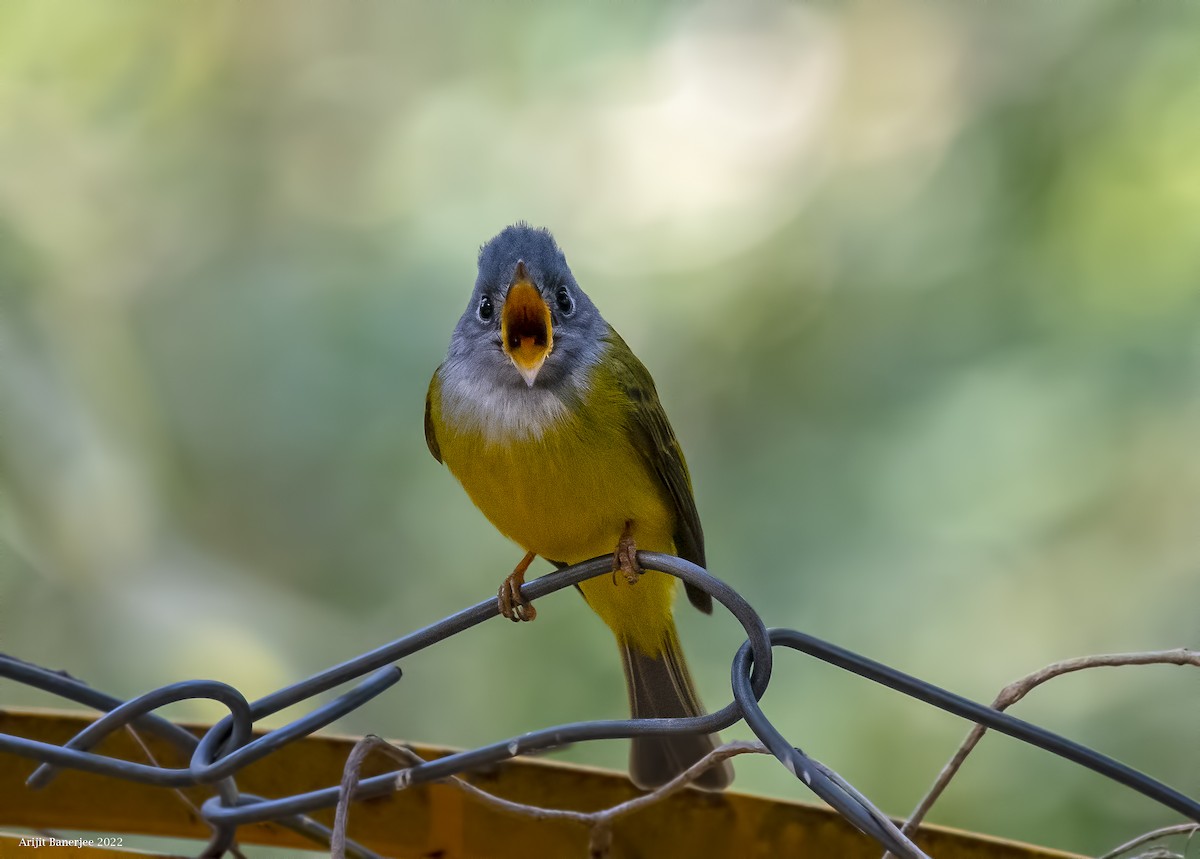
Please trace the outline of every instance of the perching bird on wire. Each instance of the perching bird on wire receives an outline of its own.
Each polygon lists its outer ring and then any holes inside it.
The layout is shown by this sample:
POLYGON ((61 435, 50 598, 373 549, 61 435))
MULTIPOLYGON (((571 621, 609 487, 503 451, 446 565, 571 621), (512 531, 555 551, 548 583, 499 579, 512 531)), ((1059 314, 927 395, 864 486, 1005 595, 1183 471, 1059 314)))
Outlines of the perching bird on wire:
MULTIPOLYGON (((533 620, 537 612, 519 593, 529 564, 539 555, 562 567, 612 552, 613 575, 592 578, 578 585, 587 603, 612 630, 621 651, 632 715, 636 718, 693 717, 703 712, 678 641, 672 610, 678 579, 637 565, 636 549, 676 554, 704 567, 703 536, 684 456, 660 402, 651 375, 581 289, 550 232, 521 223, 504 229, 481 249, 471 300, 453 331, 447 357, 434 374, 426 399, 425 434, 431 454, 448 468, 495 527, 527 552, 499 589, 499 610, 511 620, 533 620)), ((645 790, 667 782, 715 748, 716 735, 636 736, 631 743, 630 776, 645 790)), ((697 786, 718 791, 732 782, 733 769, 726 761, 697 778, 697 786)), ((712 612, 711 596, 688 585, 687 597, 701 612, 712 612)))

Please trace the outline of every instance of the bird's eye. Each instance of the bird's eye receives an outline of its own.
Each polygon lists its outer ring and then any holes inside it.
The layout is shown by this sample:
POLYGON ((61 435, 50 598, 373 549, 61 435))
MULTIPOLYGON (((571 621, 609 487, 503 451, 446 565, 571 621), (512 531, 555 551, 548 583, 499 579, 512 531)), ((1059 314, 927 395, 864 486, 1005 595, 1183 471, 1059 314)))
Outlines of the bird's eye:
POLYGON ((480 300, 477 312, 480 320, 485 322, 490 321, 494 313, 494 307, 491 299, 488 295, 483 295, 480 300))
POLYGON ((557 306, 560 311, 564 316, 568 316, 572 314, 575 308, 575 302, 569 290, 566 286, 560 286, 556 291, 555 298, 557 306))

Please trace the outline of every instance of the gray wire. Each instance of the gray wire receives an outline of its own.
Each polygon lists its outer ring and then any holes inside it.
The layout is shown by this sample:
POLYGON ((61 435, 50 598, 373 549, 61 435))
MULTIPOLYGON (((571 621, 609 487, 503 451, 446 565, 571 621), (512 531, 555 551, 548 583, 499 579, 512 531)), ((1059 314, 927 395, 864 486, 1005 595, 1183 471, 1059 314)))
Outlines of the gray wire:
MULTIPOLYGON (((218 793, 204 802, 200 813, 215 832, 202 856, 219 856, 231 846, 240 825, 271 820, 328 845, 328 829, 302 815, 338 804, 340 785, 273 799, 238 793, 233 777, 245 767, 339 719, 396 684, 402 675, 395 663, 499 615, 497 601, 493 597, 396 640, 251 702, 230 686, 214 681, 188 681, 167 685, 126 702, 95 690, 72 677, 0 654, 0 676, 103 711, 107 714, 61 746, 0 733, 0 751, 42 762, 30 779, 31 789, 46 783, 59 766, 162 787, 215 784, 218 793), (88 750, 105 735, 126 724, 143 728, 169 741, 191 758, 187 768, 172 768, 115 759, 88 750), (199 739, 152 712, 165 704, 191 698, 216 699, 230 711, 199 739), (365 676, 357 686, 286 725, 251 739, 254 722, 365 676)), ((774 644, 795 648, 973 721, 980 722, 1075 761, 1200 822, 1200 804, 1130 768, 1044 730, 792 629, 767 631, 759 615, 734 589, 687 560, 652 552, 637 553, 643 567, 668 573, 710 594, 740 621, 748 638, 735 655, 731 672, 734 700, 716 712, 691 718, 585 721, 545 728, 361 781, 352 796, 359 800, 392 793, 402 771, 405 784, 421 784, 489 766, 516 756, 583 741, 722 730, 743 719, 785 767, 855 826, 904 859, 928 859, 881 811, 830 768, 809 757, 785 739, 757 705, 771 679, 774 644)), ((531 602, 595 576, 611 574, 612 557, 604 556, 554 572, 522 586, 522 595, 531 602)), ((349 854, 363 859, 380 859, 361 845, 347 844, 349 854)))

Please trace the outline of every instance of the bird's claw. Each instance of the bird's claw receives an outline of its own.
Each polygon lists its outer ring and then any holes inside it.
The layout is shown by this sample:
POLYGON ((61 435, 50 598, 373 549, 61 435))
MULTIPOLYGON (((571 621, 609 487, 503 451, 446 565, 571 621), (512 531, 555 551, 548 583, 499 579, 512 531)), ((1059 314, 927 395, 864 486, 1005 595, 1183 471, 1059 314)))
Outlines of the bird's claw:
POLYGON ((524 574, 533 558, 532 552, 517 567, 502 583, 498 592, 498 607, 501 615, 513 622, 525 622, 532 621, 536 618, 537 612, 535 608, 522 594, 520 589, 524 583, 524 574))
POLYGON ((615 584, 615 576, 617 571, 622 572, 627 583, 633 585, 637 583, 642 573, 642 569, 639 564, 636 556, 637 548, 631 532, 631 523, 627 523, 618 543, 614 556, 613 572, 615 584))

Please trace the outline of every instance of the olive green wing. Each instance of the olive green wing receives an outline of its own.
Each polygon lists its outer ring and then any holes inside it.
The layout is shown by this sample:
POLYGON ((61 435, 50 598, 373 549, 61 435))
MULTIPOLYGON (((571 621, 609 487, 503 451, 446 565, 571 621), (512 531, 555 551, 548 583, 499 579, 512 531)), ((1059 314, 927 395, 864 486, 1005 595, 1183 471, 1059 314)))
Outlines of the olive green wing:
MULTIPOLYGON (((678 555, 702 567, 706 567, 703 533, 684 456, 659 399, 651 375, 616 332, 610 328, 610 354, 614 376, 629 405, 629 430, 632 442, 666 491, 673 505, 676 523, 673 538, 678 555)), ((708 593, 691 585, 685 585, 689 601, 704 613, 712 613, 712 598, 708 593)))
POLYGON ((429 451, 438 462, 442 462, 440 447, 437 438, 432 413, 433 400, 439 383, 438 375, 436 371, 430 383, 425 403, 424 422, 424 430, 425 438, 429 451))

